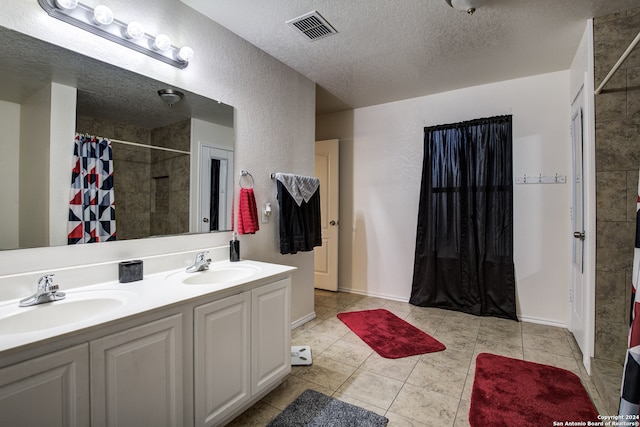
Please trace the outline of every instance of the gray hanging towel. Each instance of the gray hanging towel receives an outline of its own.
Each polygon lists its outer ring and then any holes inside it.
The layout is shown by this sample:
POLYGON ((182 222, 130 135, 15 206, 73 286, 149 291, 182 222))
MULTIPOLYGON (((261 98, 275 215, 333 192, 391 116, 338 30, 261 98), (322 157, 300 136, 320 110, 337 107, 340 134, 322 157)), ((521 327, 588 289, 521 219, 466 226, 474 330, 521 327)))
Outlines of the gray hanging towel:
POLYGON ((292 174, 276 173, 275 178, 284 185, 289 193, 296 202, 299 207, 303 201, 308 203, 310 199, 317 190, 319 188, 320 182, 318 178, 292 174))
POLYGON ((279 220, 280 254, 294 254, 300 251, 312 251, 314 247, 322 245, 321 227, 319 178, 291 174, 277 173, 275 177, 277 181, 277 197, 279 204, 280 215, 279 220))

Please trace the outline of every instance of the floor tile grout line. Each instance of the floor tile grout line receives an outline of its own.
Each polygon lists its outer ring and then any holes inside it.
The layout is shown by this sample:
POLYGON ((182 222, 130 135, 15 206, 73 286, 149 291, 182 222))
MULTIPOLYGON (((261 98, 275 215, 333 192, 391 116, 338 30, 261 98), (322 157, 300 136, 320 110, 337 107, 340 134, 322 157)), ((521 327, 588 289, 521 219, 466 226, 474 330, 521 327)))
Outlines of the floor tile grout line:
MULTIPOLYGON (((387 309, 397 309, 405 318, 417 312, 416 308, 411 309, 408 313, 404 313, 406 308, 391 302, 385 302, 379 299, 368 301, 366 296, 350 299, 348 304, 344 305, 341 302, 339 296, 332 300, 328 299, 322 302, 333 303, 329 306, 323 306, 322 312, 328 317, 321 320, 309 330, 310 334, 317 333, 324 333, 317 327, 323 322, 334 317, 337 313, 354 309, 374 309, 375 307, 382 308, 387 305, 387 309)), ((391 413, 390 409, 397 400, 403 389, 409 385, 408 381, 418 365, 422 361, 418 359, 407 376, 402 380, 387 376, 373 369, 366 368, 365 366, 375 352, 373 352, 359 363, 357 367, 352 364, 348 364, 355 369, 341 384, 336 390, 331 390, 333 397, 337 394, 339 390, 359 372, 364 371, 379 376, 397 381, 402 385, 391 401, 387 409, 381 408, 376 405, 370 405, 379 409, 386 414, 391 413)), ((476 352, 481 350, 478 346, 478 339, 483 328, 481 323, 477 328, 473 345, 470 350, 472 355, 466 368, 466 373, 460 396, 454 397, 437 391, 428 387, 420 387, 420 388, 448 396, 458 400, 458 404, 455 414, 452 418, 453 423, 457 426, 458 418, 465 415, 460 412, 463 405, 464 394, 467 387, 472 387, 474 379, 469 377, 475 360, 476 352)), ((525 359, 525 337, 533 331, 534 333, 530 335, 545 336, 544 329, 534 326, 526 328, 522 326, 524 322, 520 322, 520 327, 518 331, 518 345, 513 349, 517 349, 520 358, 525 359)), ((452 318, 455 322, 457 314, 451 316, 446 313, 434 312, 439 314, 443 314, 442 318, 438 321, 432 333, 426 332, 433 336, 439 329, 443 331, 443 321, 448 318, 450 323, 452 318)), ((580 366, 582 361, 572 347, 565 329, 563 337, 571 351, 571 359, 580 366)), ((344 340, 347 334, 345 334, 340 337, 332 336, 333 341, 320 355, 326 352, 331 346, 340 341, 350 343, 344 340)), ((356 401, 362 401, 354 395, 346 394, 345 396, 356 401)), ((312 384, 317 384, 319 387, 328 388, 314 382, 298 377, 299 378, 312 384)), ((582 380, 585 377, 580 369, 578 374, 582 380)), ((488 339, 487 344, 491 344, 494 340, 488 339)), ((397 415, 408 418, 400 413, 393 413, 397 415)), ((334 361, 337 359, 327 356, 326 357, 334 361)), ((438 366, 437 363, 432 363, 432 366, 438 366)), ((464 424, 464 420, 460 418, 460 422, 464 424)), ((556 334, 556 329, 550 331, 556 334)), ((557 354, 557 356, 563 357, 563 354, 557 354)), ((501 353, 501 350, 496 350, 497 353, 501 353)), ((491 329, 487 325, 487 331, 491 329)), ((512 334, 509 331, 504 333, 512 334)), ((410 384, 418 388, 415 384, 410 384)), ((319 303, 320 298, 316 299, 319 303)), ((342 299, 343 302, 348 299, 342 299)), ((454 344, 451 348, 455 348, 454 344)), ((339 360, 336 362, 343 362, 339 360)), ((455 331, 449 331, 455 333, 455 331)))

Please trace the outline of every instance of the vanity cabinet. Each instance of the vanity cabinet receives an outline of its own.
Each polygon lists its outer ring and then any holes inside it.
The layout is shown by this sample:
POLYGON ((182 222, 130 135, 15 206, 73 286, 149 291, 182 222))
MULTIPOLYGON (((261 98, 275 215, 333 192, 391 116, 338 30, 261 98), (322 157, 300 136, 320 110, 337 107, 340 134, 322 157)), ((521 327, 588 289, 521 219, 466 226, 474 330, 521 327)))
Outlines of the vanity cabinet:
POLYGON ((252 393, 256 395, 268 390, 276 381, 282 378, 291 371, 291 347, 290 296, 290 279, 286 279, 252 290, 252 393))
POLYGON ((272 388, 290 372, 290 287, 291 279, 287 278, 233 296, 196 307, 194 315, 195 426, 216 426, 236 415, 241 410, 258 399, 272 388))
POLYGON ((244 293, 196 307, 194 315, 194 369, 196 373, 194 380, 195 392, 195 417, 197 426, 213 426, 230 412, 243 406, 251 398, 250 369, 250 314, 251 292, 244 293))
POLYGON ((0 425, 15 427, 49 426, 60 427, 90 426, 94 427, 165 426, 203 427, 224 425, 255 403, 279 384, 290 373, 291 279, 287 269, 276 274, 217 291, 202 294, 98 324, 94 327, 76 331, 20 348, 13 352, 0 353, 0 380, 0 425))
POLYGON ((89 425, 89 355, 87 343, 52 353, 0 369, 0 417, 2 425, 16 427, 46 426, 51 427, 77 427, 89 425))
POLYGON ((108 426, 182 426, 183 415, 182 370, 183 363, 182 314, 176 314, 171 316, 94 340, 90 342, 91 371, 90 375, 91 391, 91 425, 95 427, 108 426))

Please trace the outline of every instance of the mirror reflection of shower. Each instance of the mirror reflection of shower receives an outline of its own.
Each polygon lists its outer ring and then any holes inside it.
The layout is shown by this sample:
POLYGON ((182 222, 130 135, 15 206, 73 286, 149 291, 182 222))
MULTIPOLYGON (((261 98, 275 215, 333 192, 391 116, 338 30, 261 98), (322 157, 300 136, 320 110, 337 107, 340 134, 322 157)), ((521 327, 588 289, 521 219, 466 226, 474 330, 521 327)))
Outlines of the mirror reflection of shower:
POLYGON ((189 233, 190 146, 191 120, 186 120, 153 129, 149 129, 100 118, 78 116, 76 123, 78 132, 94 135, 109 139, 113 142, 113 175, 116 211, 117 233, 118 240, 138 239, 151 236, 189 233))

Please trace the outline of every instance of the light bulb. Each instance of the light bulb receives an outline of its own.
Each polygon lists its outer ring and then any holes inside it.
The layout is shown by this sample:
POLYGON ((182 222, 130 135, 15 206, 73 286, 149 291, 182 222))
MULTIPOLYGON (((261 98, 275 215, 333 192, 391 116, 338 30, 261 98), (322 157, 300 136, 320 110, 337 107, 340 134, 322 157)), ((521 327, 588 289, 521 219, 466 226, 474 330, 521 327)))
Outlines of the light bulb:
POLYGON ((127 26, 127 28, 125 34, 126 37, 132 39, 136 40, 141 39, 144 35, 145 33, 143 25, 136 21, 131 21, 127 26))
POLYGON ((67 10, 71 10, 77 7, 78 1, 76 0, 55 0, 55 4, 57 8, 67 10))
POLYGON ((183 46, 178 52, 177 57, 177 59, 183 62, 189 62, 193 59, 194 55, 194 51, 191 47, 187 46, 183 46))
POLYGON ((113 22, 114 16, 112 10, 108 7, 104 5, 98 5, 94 10, 94 22, 99 25, 108 25, 113 22))
POLYGON ((155 37, 154 48, 161 51, 165 51, 169 49, 171 47, 171 43, 170 39, 167 35, 163 34, 160 34, 155 37))

